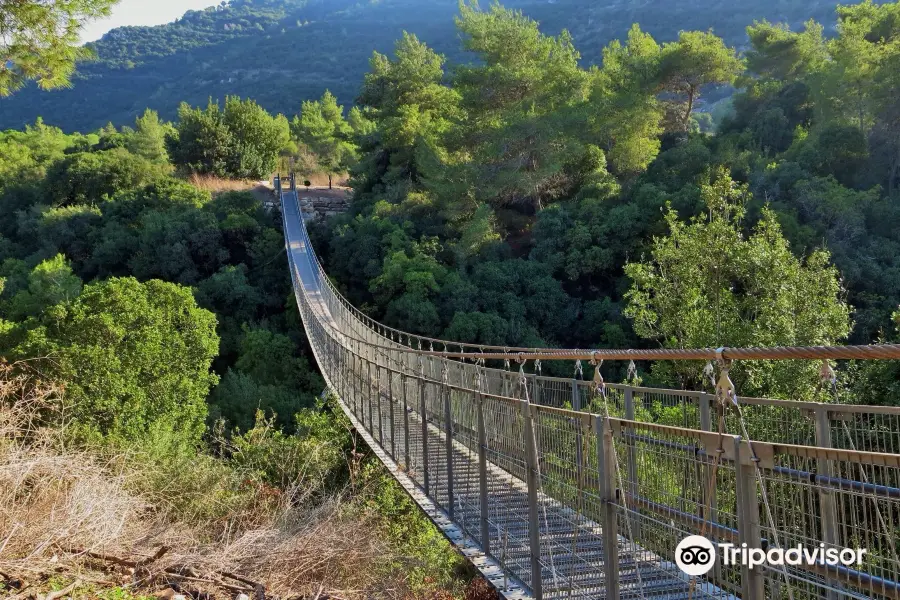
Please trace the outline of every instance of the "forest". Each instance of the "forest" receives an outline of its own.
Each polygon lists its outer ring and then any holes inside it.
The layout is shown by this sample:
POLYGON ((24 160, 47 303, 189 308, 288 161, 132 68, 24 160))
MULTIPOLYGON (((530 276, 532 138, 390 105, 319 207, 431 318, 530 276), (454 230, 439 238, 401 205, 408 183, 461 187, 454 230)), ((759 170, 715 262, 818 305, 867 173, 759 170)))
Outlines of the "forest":
MULTIPOLYGON (((166 119, 174 119, 180 101, 203 105, 209 97, 222 102, 227 94, 253 98, 272 113, 294 114, 302 101, 318 98, 326 86, 346 105, 353 103, 373 49, 388 54, 395 40, 408 30, 448 58, 449 64, 462 64, 473 57, 460 48, 453 22, 459 0, 235 0, 219 3, 210 0, 209 9, 188 12, 172 24, 153 27, 125 27, 112 30, 102 39, 85 45, 97 58, 80 63, 72 88, 46 93, 32 86, 0 102, 0 128, 20 128, 39 117, 67 132, 96 130, 111 121, 117 126, 128 125, 149 106, 166 119)), ((580 48, 582 66, 601 64, 603 47, 615 38, 623 39, 632 23, 638 22, 658 40, 673 41, 681 29, 705 31, 712 28, 731 45, 742 47, 747 43, 744 28, 758 18, 796 26, 813 17, 830 31, 835 26, 835 0, 814 0, 801 3, 766 0, 754 3, 736 3, 724 0, 625 2, 582 0, 510 0, 506 4, 541 22, 544 31, 555 34, 568 28, 580 48)))
MULTIPOLYGON (((485 12, 464 6, 456 22, 464 48, 479 60, 447 70, 444 58, 411 34, 402 37, 392 55, 375 54, 345 131, 371 130, 360 138, 359 159, 353 168, 354 211, 315 231, 329 272, 351 301, 387 324, 417 333, 476 344, 572 347, 702 347, 873 342, 894 337, 897 292, 898 77, 898 4, 863 3, 838 9, 838 34, 830 38, 814 20, 797 30, 759 20, 747 28, 750 49, 741 54, 712 33, 683 31, 675 42, 660 43, 635 24, 626 38, 604 48, 602 66, 585 69, 570 35, 547 36, 525 15, 495 5, 485 12), (726 85, 739 88, 731 107, 715 124, 698 106, 709 89, 726 85)), ((770 383, 758 382, 757 393, 776 393, 770 383)), ((658 383, 689 384, 661 373, 658 383)))
MULTIPOLYGON (((36 515, 76 478, 104 472, 115 519, 138 525, 115 532, 124 547, 159 531, 190 537, 198 555, 244 543, 221 564, 271 577, 251 556, 279 540, 281 553, 315 562, 317 552, 356 553, 347 571, 305 570, 308 580, 277 580, 285 595, 313 582, 362 587, 378 597, 475 598, 471 571, 366 452, 323 390, 294 302, 278 213, 266 211, 260 190, 247 183, 294 165, 300 176, 350 174, 351 210, 310 226, 312 239, 330 277, 352 303, 377 320, 414 333, 477 344, 591 348, 810 345, 894 341, 900 321, 900 3, 865 2, 836 9, 833 29, 811 19, 797 27, 750 18, 741 47, 705 29, 681 31, 666 41, 636 24, 587 62, 569 31, 549 31, 513 7, 461 4, 453 23, 456 64, 411 32, 398 36, 393 49, 373 53, 350 106, 319 81, 316 95, 276 115, 253 96, 181 102, 170 118, 148 108, 127 125, 71 134, 42 120, 0 133, 0 460, 10 466, 41 461, 44 480, 23 479, 39 493, 22 496, 15 469, 0 470, 0 539, 16 558, 71 542, 100 543, 82 516, 72 516, 83 529, 49 529, 36 515), (737 91, 712 114, 706 101, 728 87, 737 91), (297 534, 316 524, 319 548, 297 534), (11 505, 20 523, 2 513, 11 505)), ((778 367, 749 363, 732 372, 741 395, 823 400, 817 365, 778 367)), ((900 404, 897 364, 840 364, 835 395, 856 403, 900 404)), ((643 382, 664 386, 702 386, 701 365, 659 365, 638 365, 643 382)), ((250 30, 280 3, 231 3, 221 11, 244 10, 250 30)), ((547 373, 571 377, 570 367, 546 365, 547 373)), ((210 14, 184 17, 201 30, 210 14)))

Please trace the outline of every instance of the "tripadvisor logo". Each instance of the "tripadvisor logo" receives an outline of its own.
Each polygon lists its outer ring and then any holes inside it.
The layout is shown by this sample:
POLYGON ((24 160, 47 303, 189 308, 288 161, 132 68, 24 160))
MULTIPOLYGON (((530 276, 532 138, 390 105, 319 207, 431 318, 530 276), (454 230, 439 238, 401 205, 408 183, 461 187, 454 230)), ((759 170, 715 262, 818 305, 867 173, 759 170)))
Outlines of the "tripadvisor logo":
MULTIPOLYGON (((751 548, 744 544, 739 547, 730 543, 717 544, 723 555, 723 566, 746 566, 751 569, 762 566, 806 565, 849 566, 860 566, 868 550, 860 549, 826 547, 824 543, 812 549, 799 545, 788 548, 751 548)), ((716 561, 716 545, 703 536, 688 536, 676 546, 675 561, 678 567, 686 574, 693 577, 705 575, 712 569, 716 561)))
POLYGON ((677 566, 686 574, 692 576, 702 576, 709 572, 714 566, 716 557, 715 547, 711 541, 701 536, 688 536, 680 542, 676 548, 675 559, 677 566))

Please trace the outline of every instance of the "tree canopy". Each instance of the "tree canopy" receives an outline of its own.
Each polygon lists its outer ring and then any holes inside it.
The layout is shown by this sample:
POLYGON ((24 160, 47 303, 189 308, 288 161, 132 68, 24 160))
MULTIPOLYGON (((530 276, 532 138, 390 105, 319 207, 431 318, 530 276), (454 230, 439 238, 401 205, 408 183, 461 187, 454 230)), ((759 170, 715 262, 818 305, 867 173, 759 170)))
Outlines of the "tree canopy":
POLYGON ((79 44, 79 33, 84 24, 91 20, 109 15, 111 7, 119 0, 57 0, 43 1, 1 0, 0 5, 0 97, 8 96, 20 88, 28 81, 33 80, 44 90, 70 86, 76 61, 90 57, 91 52, 79 44))
POLYGON ((183 102, 179 110, 179 119, 174 135, 168 136, 168 150, 175 165, 193 172, 224 177, 265 179, 276 167, 279 154, 289 142, 289 126, 286 118, 280 115, 273 117, 252 100, 227 96, 223 109, 211 100, 206 109, 194 108, 183 102))

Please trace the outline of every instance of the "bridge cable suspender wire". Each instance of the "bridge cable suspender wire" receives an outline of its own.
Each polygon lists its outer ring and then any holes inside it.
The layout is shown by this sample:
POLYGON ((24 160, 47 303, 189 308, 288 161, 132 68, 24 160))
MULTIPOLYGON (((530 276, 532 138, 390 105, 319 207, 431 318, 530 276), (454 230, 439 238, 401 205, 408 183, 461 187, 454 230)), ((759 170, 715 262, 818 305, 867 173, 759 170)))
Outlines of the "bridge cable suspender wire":
MULTIPOLYGON (((730 387, 739 435, 725 433, 725 403, 718 399, 719 432, 710 431, 708 394, 604 383, 599 369, 603 359, 696 359, 713 354, 722 366, 733 357, 806 358, 895 358, 898 347, 735 349, 668 351, 592 351, 475 347, 412 335, 379 325, 353 308, 331 285, 310 246, 291 180, 292 193, 281 195, 286 242, 298 304, 315 355, 329 384, 342 395, 341 405, 369 444, 421 506, 445 505, 447 513, 425 508, 444 532, 494 577, 490 580, 506 597, 526 598, 519 576, 536 598, 693 598, 698 582, 672 569, 672 546, 684 533, 708 532, 716 539, 745 540, 762 545, 757 503, 761 503, 774 547, 780 547, 780 532, 789 540, 866 541, 878 556, 853 568, 815 564, 770 572, 741 570, 739 581, 719 567, 703 577, 702 597, 778 598, 782 578, 790 599, 798 588, 805 598, 900 598, 899 569, 893 533, 900 510, 900 410, 745 398, 771 441, 753 441, 732 383, 730 387), (696 430, 634 420, 637 394, 645 403, 657 398, 683 413, 685 427, 697 405, 701 421, 696 430), (791 435, 805 435, 808 413, 815 413, 816 446, 795 446, 766 424, 774 409, 798 416, 786 424, 791 435), (583 413, 578 372, 583 356, 595 364, 595 390, 602 393, 602 416, 583 413), (575 360, 576 370, 571 381, 541 376, 540 360, 575 360), (415 420, 422 425, 416 442, 409 428, 397 429, 393 376, 398 375, 403 386, 403 423, 415 420), (509 361, 517 359, 522 400, 511 399, 509 361), (625 399, 626 419, 612 416, 608 390, 625 399), (848 449, 834 448, 829 431, 832 419, 839 422, 848 449), (542 509, 542 523, 515 512, 526 487, 529 513, 542 509), (827 519, 827 507, 837 507, 863 523, 827 519), (687 476, 691 465, 709 470, 708 482, 697 477, 694 492, 687 476), (396 469, 397 436, 404 438, 405 468, 396 469), (561 382, 572 387, 572 411, 558 395, 561 382), (410 381, 422 400, 416 409, 406 402, 410 381), (822 519, 808 523, 796 500, 822 519), (864 505, 874 505, 874 527, 869 529, 864 505), (485 359, 503 360, 504 370, 486 368, 485 359), (552 524, 569 520, 574 526, 568 535, 552 524), (480 471, 477 500, 472 493, 473 471, 480 471), (430 459, 428 439, 436 435, 447 447, 437 443, 430 459), (475 412, 479 441, 473 441, 470 417, 475 412), (526 548, 532 566, 525 568, 517 557, 526 548), (522 414, 523 430, 503 414, 522 414), (588 441, 597 447, 597 462, 589 462, 588 441), (527 359, 535 359, 535 375, 524 373, 527 359), (622 545, 630 559, 621 564, 617 558, 622 545), (671 477, 684 464, 684 483, 671 477), (637 581, 619 583, 620 570, 637 581), (491 529, 495 527, 497 544, 490 553, 491 529), (860 451, 848 422, 865 445, 860 451), (557 565, 560 558, 572 565, 563 572, 557 565), (524 481, 515 475, 524 458, 524 481), (545 565, 541 547, 546 545, 550 563, 545 565), (437 413, 427 406, 432 395, 437 403, 437 413), (368 426, 362 401, 368 396, 368 426), (458 384, 450 382, 450 372, 458 373, 458 384), (625 455, 617 452, 617 443, 625 443, 625 455), (618 519, 624 520, 625 530, 617 533, 618 519), (573 504, 565 489, 576 489, 573 504), (534 397, 528 394, 529 377, 534 386, 534 397), (468 525, 470 516, 480 523, 478 528, 468 525), (408 463, 420 461, 421 474, 408 463), (416 356, 417 370, 406 358, 416 356), (727 494, 737 484, 738 495, 727 494)), ((633 381, 632 361, 626 381, 633 381)))

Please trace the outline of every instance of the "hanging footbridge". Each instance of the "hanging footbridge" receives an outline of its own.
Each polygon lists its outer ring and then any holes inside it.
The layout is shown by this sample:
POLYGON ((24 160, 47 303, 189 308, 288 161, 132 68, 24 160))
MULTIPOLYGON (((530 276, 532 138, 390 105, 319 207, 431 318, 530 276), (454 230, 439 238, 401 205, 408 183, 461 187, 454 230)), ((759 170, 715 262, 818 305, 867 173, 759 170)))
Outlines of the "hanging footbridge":
POLYGON ((644 599, 745 598, 797 599, 900 598, 900 408, 820 403, 739 397, 727 373, 732 360, 822 360, 826 380, 829 359, 900 359, 900 345, 698 350, 564 350, 484 347, 416 336, 381 325, 354 308, 330 283, 310 243, 293 178, 276 182, 296 299, 313 353, 326 380, 352 424, 403 487, 451 541, 505 598, 644 599), (866 549, 863 559, 849 564, 824 559, 824 553, 803 564, 732 565, 719 558, 705 575, 691 578, 676 565, 676 546, 691 534, 719 543, 755 549, 866 549), (660 389, 603 382, 599 367, 604 360, 708 360, 716 393, 660 389), (594 378, 554 378, 539 374, 542 360, 591 361, 594 378))

